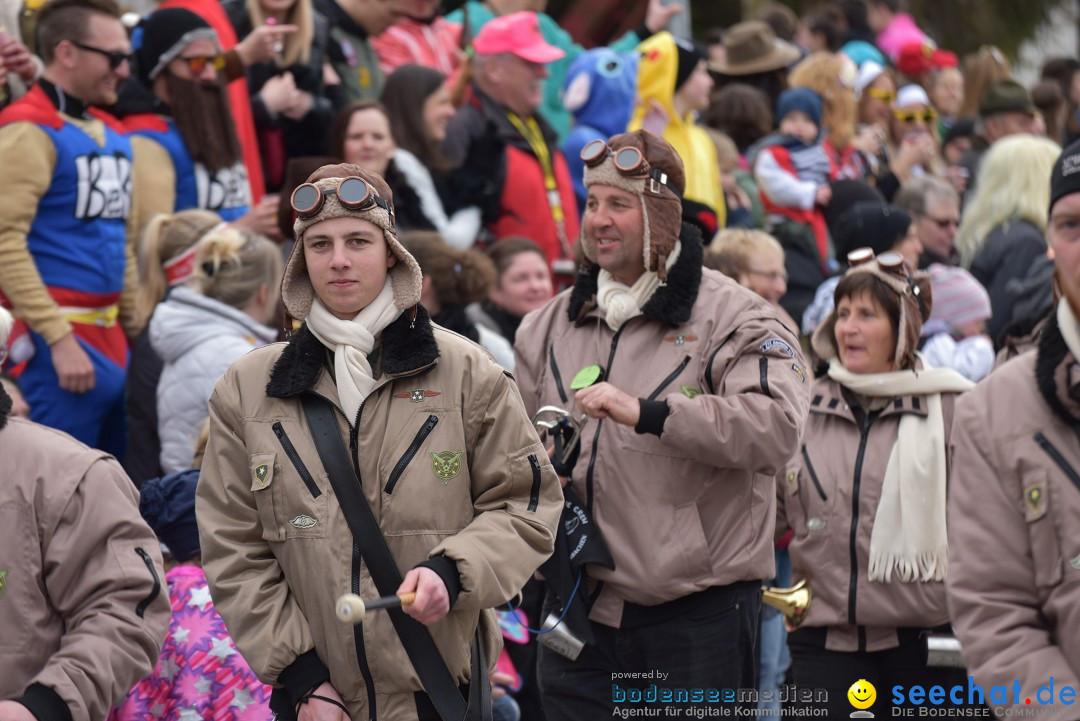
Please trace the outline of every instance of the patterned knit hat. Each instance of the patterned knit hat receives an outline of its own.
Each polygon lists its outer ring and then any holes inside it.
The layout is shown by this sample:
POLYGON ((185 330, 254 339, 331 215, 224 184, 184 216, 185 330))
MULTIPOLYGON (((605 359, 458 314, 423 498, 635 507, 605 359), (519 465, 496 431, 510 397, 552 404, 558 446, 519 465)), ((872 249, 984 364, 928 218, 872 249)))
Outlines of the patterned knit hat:
MULTIPOLYGON (((643 129, 613 136, 607 143, 613 152, 595 167, 585 166, 584 183, 586 188, 596 184, 611 186, 637 195, 642 202, 644 231, 643 260, 646 270, 657 272, 661 282, 666 280, 666 263, 680 237, 682 221, 682 205, 681 196, 686 185, 682 159, 671 145, 663 138, 643 129), (616 168, 614 158, 618 150, 627 147, 636 147, 650 167, 666 176, 666 186, 652 178, 635 178, 624 175, 616 168)), ((587 260, 596 263, 596 243, 587 237, 583 223, 581 238, 583 252, 587 260)))
MULTIPOLYGON (((876 257, 870 248, 863 248, 852 252, 849 258, 850 268, 843 278, 856 274, 871 274, 881 281, 899 296, 900 313, 895 352, 893 360, 897 369, 915 368, 915 356, 923 324, 929 318, 933 308, 931 288, 928 275, 923 272, 912 272, 910 266, 895 252, 885 253, 876 257), (858 260, 853 259, 856 255, 861 256, 858 260)), ((838 356, 834 333, 837 316, 836 307, 841 299, 838 294, 834 298, 834 309, 814 332, 811 341, 814 352, 823 360, 829 360, 838 356)), ((842 279, 837 288, 838 292, 844 284, 842 279)))
POLYGON ((359 210, 349 209, 340 203, 336 194, 326 196, 318 213, 308 218, 296 218, 293 227, 296 241, 284 272, 282 283, 282 301, 292 317, 302 320, 306 319, 315 296, 307 271, 303 248, 303 237, 306 230, 321 221, 344 217, 353 217, 368 220, 382 229, 389 249, 399 260, 389 271, 395 305, 402 310, 413 307, 420 301, 422 276, 419 266, 413 256, 407 252, 397 239, 393 216, 393 195, 388 185, 379 175, 351 164, 343 163, 321 167, 309 176, 306 182, 314 184, 324 192, 337 188, 342 179, 353 176, 361 178, 389 207, 390 211, 378 205, 359 210))
POLYGON ((933 313, 921 332, 924 336, 951 331, 965 324, 989 319, 992 314, 990 297, 984 286, 966 269, 935 263, 927 268, 934 300, 933 313))

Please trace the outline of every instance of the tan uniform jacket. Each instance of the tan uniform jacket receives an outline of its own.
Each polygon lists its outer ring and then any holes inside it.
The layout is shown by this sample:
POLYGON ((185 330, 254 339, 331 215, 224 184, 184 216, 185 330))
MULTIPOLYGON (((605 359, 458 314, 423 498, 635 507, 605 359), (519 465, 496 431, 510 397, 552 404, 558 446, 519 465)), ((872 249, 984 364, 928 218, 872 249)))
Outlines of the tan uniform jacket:
MULTIPOLYGON (((777 539, 790 529, 794 531, 789 547, 795 579, 807 579, 814 595, 803 627, 827 627, 826 648, 837 651, 876 651, 898 646, 897 627, 931 628, 948 622, 943 582, 870 582, 868 576, 870 539, 878 507, 885 470, 897 437, 901 416, 910 413, 925 416, 927 407, 925 396, 901 396, 891 400, 878 414, 855 414, 838 383, 826 376, 814 382, 807 430, 799 451, 777 483, 777 539)), ((945 436, 949 436, 957 394, 943 393, 941 399, 945 436)))
POLYGON ((1013 705, 1012 684, 1019 680, 1023 692, 1016 710, 1031 709, 1023 702, 1053 678, 1056 707, 1068 712, 1059 718, 1080 719, 1080 708, 1062 706, 1058 695, 1063 687, 1080 688, 1080 441, 1076 420, 1080 415, 1080 367, 1065 347, 1053 315, 1041 334, 1037 350, 1015 358, 989 376, 957 404, 952 453, 953 483, 949 500, 950 573, 947 582, 949 607, 969 670, 987 691, 993 685, 1009 685, 1009 705, 1013 705))
POLYGON ((75 721, 103 720, 113 704, 122 701, 130 687, 153 670, 171 617, 158 540, 139 514, 137 490, 116 461, 106 453, 91 449, 62 432, 19 419, 4 420, 0 411, 0 482, 4 486, 0 498, 0 699, 22 697, 29 707, 53 719, 54 703, 61 702, 75 721))
POLYGON ((668 413, 659 436, 606 420, 589 419, 583 428, 581 453, 572 473, 574 486, 590 508, 615 560, 615 570, 588 567, 589 580, 605 584, 589 615, 593 621, 619 627, 625 601, 652 606, 712 587, 774 576, 773 527, 775 510, 773 477, 796 449, 806 419, 810 385, 796 336, 780 322, 772 305, 717 272, 701 268, 700 236, 683 227, 682 250, 666 284, 647 302, 643 315, 630 319, 614 334, 594 304, 595 276, 579 276, 576 288, 558 295, 547 306, 526 316, 516 336, 516 370, 525 405, 530 414, 546 404, 560 406, 580 417, 570 386, 576 373, 593 363, 604 367, 606 380, 629 395, 666 404, 668 413))
MULTIPOLYGON (((253 670, 264 682, 289 686, 292 680, 325 667, 355 718, 368 718, 371 702, 380 720, 416 719, 414 696, 422 687, 386 612, 372 613, 361 626, 345 626, 335 617, 335 600, 349 591, 370 599, 379 595, 360 556, 308 428, 299 395, 311 391, 339 404, 326 348, 303 326, 289 344, 275 344, 250 352, 234 364, 219 382, 210 401, 210 437, 196 497, 205 569, 216 607, 253 670)), ((491 609, 512 599, 553 549, 554 529, 563 504, 560 486, 523 406, 513 379, 485 351, 460 336, 431 324, 422 307, 412 329, 408 310, 385 330, 372 357, 377 385, 361 407, 357 436, 339 413, 339 431, 358 468, 362 488, 402 574, 425 560, 443 555, 456 565, 462 589, 449 615, 428 627, 451 673, 460 684, 470 680, 470 641, 479 623, 493 665, 502 641, 491 609)))

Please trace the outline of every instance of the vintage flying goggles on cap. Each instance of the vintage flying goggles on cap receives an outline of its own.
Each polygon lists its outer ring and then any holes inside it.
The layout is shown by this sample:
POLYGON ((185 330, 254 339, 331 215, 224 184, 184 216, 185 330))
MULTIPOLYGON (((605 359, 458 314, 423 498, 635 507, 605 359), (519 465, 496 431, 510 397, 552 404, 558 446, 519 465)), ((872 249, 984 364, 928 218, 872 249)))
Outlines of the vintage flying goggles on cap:
POLYGON ((657 169, 652 168, 640 150, 636 147, 630 146, 622 147, 616 151, 611 148, 605 140, 597 139, 585 144, 580 153, 580 158, 589 168, 598 166, 610 155, 614 155, 614 164, 617 171, 624 176, 634 178, 649 179, 651 192, 658 194, 659 190, 655 183, 660 183, 677 196, 681 195, 669 184, 667 174, 657 169))
POLYGON ((328 195, 336 195, 340 204, 351 210, 367 210, 377 205, 387 211, 392 225, 394 224, 394 212, 392 206, 378 195, 376 191, 362 179, 356 176, 349 176, 341 180, 337 187, 323 190, 313 183, 303 183, 293 191, 290 202, 298 217, 305 220, 316 216, 320 211, 328 195))

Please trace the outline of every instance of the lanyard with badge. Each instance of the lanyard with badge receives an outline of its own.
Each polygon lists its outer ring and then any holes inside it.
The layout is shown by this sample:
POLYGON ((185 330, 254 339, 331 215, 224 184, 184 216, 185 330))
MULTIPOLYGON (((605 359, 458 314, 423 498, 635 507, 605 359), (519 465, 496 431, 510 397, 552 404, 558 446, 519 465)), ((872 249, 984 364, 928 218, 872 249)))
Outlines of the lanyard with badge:
MULTIPOLYGON (((533 117, 528 118, 523 122, 515 113, 507 111, 507 116, 510 122, 526 141, 541 165, 550 212, 554 220, 563 258, 553 263, 553 270, 560 273, 566 270, 558 266, 572 257, 572 249, 567 238, 565 224, 565 214, 554 171, 552 156, 539 125, 533 117)), ((569 260, 569 272, 573 271, 573 261, 569 260)))

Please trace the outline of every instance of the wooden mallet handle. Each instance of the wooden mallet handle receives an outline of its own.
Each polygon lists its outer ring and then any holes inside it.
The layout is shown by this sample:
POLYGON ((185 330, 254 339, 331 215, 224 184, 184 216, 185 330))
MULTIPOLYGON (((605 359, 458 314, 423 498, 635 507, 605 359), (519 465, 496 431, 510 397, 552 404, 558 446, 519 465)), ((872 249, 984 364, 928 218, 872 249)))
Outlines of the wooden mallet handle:
POLYGON ((355 624, 362 623, 367 611, 379 610, 411 605, 415 600, 416 593, 403 593, 405 594, 382 597, 366 601, 354 594, 345 594, 336 601, 336 614, 339 620, 345 623, 355 624))

